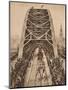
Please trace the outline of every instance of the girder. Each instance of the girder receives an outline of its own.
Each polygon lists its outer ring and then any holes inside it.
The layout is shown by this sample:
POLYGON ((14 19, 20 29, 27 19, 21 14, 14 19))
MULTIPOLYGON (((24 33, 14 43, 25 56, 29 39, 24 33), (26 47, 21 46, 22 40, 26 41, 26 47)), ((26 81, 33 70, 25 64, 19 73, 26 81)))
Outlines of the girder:
POLYGON ((41 24, 38 24, 38 25, 34 23, 29 20, 28 21, 37 28, 43 28, 42 25, 46 24, 50 21, 47 21, 41 24))

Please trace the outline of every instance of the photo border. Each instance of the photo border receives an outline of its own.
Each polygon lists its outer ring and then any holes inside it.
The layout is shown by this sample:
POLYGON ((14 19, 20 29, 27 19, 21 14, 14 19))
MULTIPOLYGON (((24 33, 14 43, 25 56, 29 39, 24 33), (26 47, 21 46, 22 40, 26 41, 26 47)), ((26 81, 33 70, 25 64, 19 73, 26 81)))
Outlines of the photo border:
POLYGON ((7 2, 9 3, 9 88, 12 89, 25 88, 33 88, 44 87, 48 87, 61 86, 66 86, 67 84, 67 50, 66 52, 67 46, 67 39, 66 41, 67 37, 67 4, 63 4, 55 3, 49 3, 41 2, 43 3, 39 2, 34 2, 20 1, 11 1, 7 2), (11 13, 10 8, 10 4, 11 2, 18 3, 27 3, 38 4, 42 4, 55 5, 64 5, 65 7, 65 84, 61 85, 63 84, 57 85, 52 85, 38 86, 31 86, 27 87, 29 86, 25 87, 21 87, 13 88, 10 86, 10 77, 11 79, 10 74, 10 39, 11 41, 10 36, 10 30, 11 32, 10 27, 11 29, 10 24, 11 26, 10 19, 10 15, 11 15, 10 11, 11 13))

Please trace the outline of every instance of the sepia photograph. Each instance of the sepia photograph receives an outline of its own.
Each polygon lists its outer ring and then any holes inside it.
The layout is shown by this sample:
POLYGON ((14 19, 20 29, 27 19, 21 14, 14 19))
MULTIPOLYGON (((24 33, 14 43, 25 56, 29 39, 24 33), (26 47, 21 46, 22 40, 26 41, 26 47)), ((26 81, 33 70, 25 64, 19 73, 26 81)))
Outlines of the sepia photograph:
POLYGON ((9 87, 12 88, 16 88, 33 87, 37 87, 48 86, 46 87, 53 86, 61 86, 66 85, 66 5, 64 4, 58 4, 42 3, 24 2, 20 2, 10 1, 9 4, 9 17, 10 21, 9 24, 10 28, 9 33, 9 43, 10 41, 9 50, 9 87))

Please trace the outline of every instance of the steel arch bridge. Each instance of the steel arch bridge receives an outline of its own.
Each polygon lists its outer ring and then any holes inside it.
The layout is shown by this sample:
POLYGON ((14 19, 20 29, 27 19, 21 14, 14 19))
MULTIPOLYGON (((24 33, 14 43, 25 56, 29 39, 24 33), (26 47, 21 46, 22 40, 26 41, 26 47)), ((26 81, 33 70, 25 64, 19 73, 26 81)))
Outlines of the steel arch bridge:
POLYGON ((55 38, 55 36, 53 22, 51 15, 49 10, 45 9, 36 9, 32 8, 28 10, 25 18, 23 29, 20 45, 19 44, 18 59, 17 57, 18 61, 16 64, 14 76, 13 75, 14 80, 11 82, 14 82, 12 86, 15 87, 20 87, 24 87, 24 80, 26 71, 28 67, 30 61, 33 56, 33 54, 36 48, 44 49, 43 50, 44 52, 47 57, 47 59, 56 57, 58 56, 57 53, 57 48, 55 38), (20 81, 17 80, 19 80, 18 78, 20 77, 20 81), (17 82, 18 82, 18 86, 17 86, 17 82), (20 86, 19 85, 20 82, 20 86))

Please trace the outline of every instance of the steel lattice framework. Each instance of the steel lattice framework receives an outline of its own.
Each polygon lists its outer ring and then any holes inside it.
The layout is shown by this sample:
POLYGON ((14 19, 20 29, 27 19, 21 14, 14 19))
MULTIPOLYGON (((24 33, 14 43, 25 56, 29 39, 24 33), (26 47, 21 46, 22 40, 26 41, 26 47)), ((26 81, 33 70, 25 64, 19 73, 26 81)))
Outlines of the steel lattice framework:
POLYGON ((54 51, 53 52, 55 57, 57 57, 57 50, 56 46, 55 35, 54 30, 53 23, 49 10, 45 9, 35 9, 31 8, 27 13, 26 18, 25 16, 25 21, 22 35, 21 42, 19 47, 19 51, 18 58, 22 58, 23 50, 23 48, 28 46, 28 44, 34 41, 38 43, 42 41, 45 42, 46 40, 46 44, 47 43, 52 47, 54 51))

